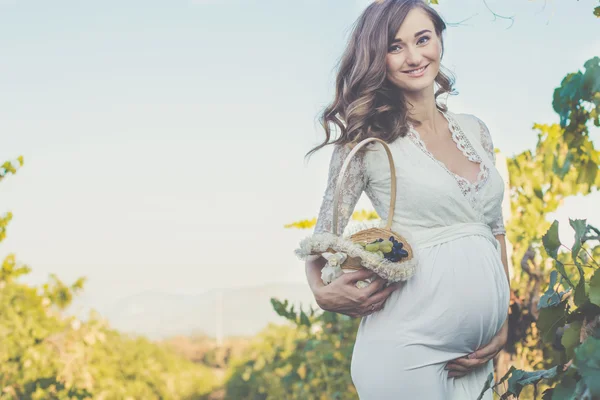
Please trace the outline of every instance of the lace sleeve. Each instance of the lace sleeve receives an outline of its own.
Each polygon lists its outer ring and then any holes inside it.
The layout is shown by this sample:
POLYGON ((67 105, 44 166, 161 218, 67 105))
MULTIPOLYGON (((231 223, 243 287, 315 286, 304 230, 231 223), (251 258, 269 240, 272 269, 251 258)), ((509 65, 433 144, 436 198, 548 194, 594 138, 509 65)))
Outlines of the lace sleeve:
MULTIPOLYGON (((482 146, 488 155, 495 165, 496 163, 496 155, 494 149, 493 141, 489 130, 485 124, 478 117, 474 117, 478 123, 480 130, 480 138, 482 146)), ((502 235, 506 234, 506 232, 502 210, 500 210, 499 216, 490 224, 492 231, 493 235, 502 235)))
POLYGON ((480 129, 480 139, 482 146, 490 158, 495 164, 496 160, 496 156, 495 154, 494 147, 490 132, 485 124, 479 119, 476 116, 475 118, 479 125, 480 129))
POLYGON ((346 146, 336 145, 330 160, 328 181, 320 209, 314 233, 330 232, 338 235, 342 234, 347 224, 362 193, 365 189, 367 184, 365 169, 364 153, 361 151, 354 155, 345 174, 339 202, 339 211, 338 232, 333 232, 333 198, 338 178, 344 161, 351 149, 346 146))

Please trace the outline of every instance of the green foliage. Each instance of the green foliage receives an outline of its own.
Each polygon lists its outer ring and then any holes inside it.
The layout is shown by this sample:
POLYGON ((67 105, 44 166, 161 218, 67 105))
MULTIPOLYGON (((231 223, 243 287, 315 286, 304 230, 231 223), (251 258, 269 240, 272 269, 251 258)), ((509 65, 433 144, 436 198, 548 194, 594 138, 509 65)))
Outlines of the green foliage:
POLYGON ((575 361, 573 364, 577 366, 577 370, 589 392, 595 398, 600 396, 600 338, 590 337, 575 350, 575 361))
POLYGON ((277 313, 288 320, 288 324, 281 326, 271 325, 257 336, 247 352, 241 357, 233 362, 226 384, 226 398, 259 400, 276 399, 356 399, 357 395, 349 374, 351 356, 359 321, 343 315, 327 312, 318 313, 311 308, 307 313, 301 309, 296 311, 294 305, 272 299, 272 306, 277 313))
MULTIPOLYGON (((30 268, 17 262, 13 253, 2 261, 0 273, 0 400, 30 399, 34 400, 109 399, 203 399, 217 380, 208 368, 183 359, 165 346, 160 346, 142 338, 129 337, 109 328, 105 321, 93 312, 85 322, 72 317, 65 317, 60 312, 72 302, 75 294, 83 289, 84 279, 79 279, 69 286, 52 274, 49 282, 38 288, 20 283, 19 278, 29 273, 30 268)), ((0 170, 0 180, 10 173, 16 173, 13 163, 5 163, 0 170)), ((9 214, 0 220, 0 241, 4 238, 6 226, 12 216, 9 214)), ((20 156, 19 165, 24 164, 20 156)))
MULTIPOLYGON (((557 223, 551 224, 546 219, 548 214, 556 211, 568 196, 589 194, 600 187, 600 175, 593 171, 598 169, 600 154, 593 145, 587 124, 594 123, 600 93, 598 89, 600 78, 598 74, 600 59, 596 57, 584 63, 585 71, 568 74, 555 91, 554 106, 560 117, 560 124, 534 124, 533 128, 538 132, 538 141, 534 151, 525 151, 508 160, 512 217, 507 226, 507 238, 513 246, 512 261, 514 269, 511 282, 512 297, 509 318, 509 337, 506 349, 507 357, 502 357, 497 370, 500 376, 508 374, 508 362, 520 369, 548 369, 557 364, 564 363, 568 354, 572 353, 573 323, 578 323, 575 317, 594 305, 588 300, 591 270, 586 266, 590 257, 600 255, 600 249, 596 247, 581 251, 582 244, 600 236, 596 228, 589 226, 582 220, 570 220, 575 236, 575 244, 569 253, 562 251, 557 223), (551 282, 545 293, 539 298, 549 277, 551 282), (566 332, 567 354, 561 337, 566 332), (578 308, 578 314, 571 314, 573 306, 578 308)), ((531 388, 525 387, 521 396, 532 396, 531 388)), ((548 382, 542 381, 539 386, 545 387, 548 382)))
POLYGON ((567 302, 562 300, 558 305, 550 307, 543 308, 540 312, 536 323, 538 328, 542 334, 542 339, 544 343, 552 343, 555 338, 557 329, 564 326, 566 318, 566 310, 567 302))
MULTIPOLYGON (((551 272, 549 288, 540 300, 540 311, 536 323, 544 343, 553 343, 556 339, 558 329, 564 328, 560 342, 564 358, 571 361, 566 365, 559 364, 547 370, 529 372, 513 368, 504 377, 508 377, 508 389, 501 398, 506 398, 511 395, 518 396, 526 385, 535 385, 542 380, 557 380, 555 388, 546 391, 544 398, 559 399, 575 399, 594 398, 600 395, 600 331, 597 327, 600 320, 600 307, 595 303, 598 292, 600 269, 597 262, 590 256, 582 257, 582 254, 589 254, 585 238, 588 231, 595 231, 582 220, 571 220, 570 225, 575 231, 575 245, 564 255, 571 258, 570 269, 565 268, 566 263, 555 263, 555 271, 551 272), (577 303, 567 290, 560 292, 555 287, 562 285, 557 282, 557 269, 565 278, 562 284, 570 284, 568 277, 577 274, 582 278, 578 286, 584 288, 584 293, 577 303), (589 287, 589 296, 586 296, 585 287, 589 287)), ((558 222, 554 222, 542 240, 546 251, 556 262, 560 256, 559 251, 563 246, 558 237, 558 222)), ((600 245, 596 245, 596 250, 600 245)))
POLYGON ((590 280, 589 285, 589 298, 590 302, 598 306, 600 306, 600 274, 596 271, 590 280))
POLYGON ((552 271, 550 275, 550 283, 548 288, 546 292, 542 296, 538 304, 538 309, 541 309, 558 305, 563 297, 567 292, 565 291, 559 292, 556 290, 557 280, 557 271, 552 271))
POLYGON ((526 385, 535 385, 542 379, 550 379, 556 377, 558 373, 558 366, 547 370, 528 372, 520 370, 513 370, 508 381, 508 391, 500 398, 504 399, 509 397, 510 395, 519 396, 521 392, 526 385))

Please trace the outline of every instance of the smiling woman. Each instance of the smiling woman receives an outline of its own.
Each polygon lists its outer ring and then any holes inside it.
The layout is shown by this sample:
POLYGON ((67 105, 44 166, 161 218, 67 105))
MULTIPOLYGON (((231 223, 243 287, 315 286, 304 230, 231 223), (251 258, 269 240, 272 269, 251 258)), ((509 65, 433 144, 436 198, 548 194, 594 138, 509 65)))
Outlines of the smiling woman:
POLYGON ((327 262, 320 257, 306 261, 307 278, 318 304, 325 310, 362 317, 351 360, 351 376, 361 399, 437 399, 470 400, 477 398, 492 368, 492 359, 506 342, 509 290, 501 204, 505 186, 495 164, 492 140, 486 125, 473 115, 452 113, 436 99, 443 93, 453 93, 451 79, 440 71, 445 24, 436 11, 420 0, 383 0, 372 3, 359 17, 340 66, 335 99, 322 115, 326 139, 309 154, 330 143, 335 145, 329 171, 329 179, 313 235, 329 233, 341 235, 361 194, 365 191, 381 219, 386 221, 393 187, 397 187, 391 230, 406 238, 411 245, 418 261, 415 274, 400 285, 390 285, 378 276, 365 288, 356 288, 354 282, 372 276, 369 270, 344 275, 325 286, 321 281, 321 271, 327 262), (383 145, 376 142, 347 159, 354 145, 373 136, 388 143, 395 167, 392 175, 383 145), (333 202, 341 169, 347 171, 342 179, 340 202, 333 202), (331 139, 331 126, 340 129, 339 138, 331 139), (340 216, 334 233, 333 215, 340 216))

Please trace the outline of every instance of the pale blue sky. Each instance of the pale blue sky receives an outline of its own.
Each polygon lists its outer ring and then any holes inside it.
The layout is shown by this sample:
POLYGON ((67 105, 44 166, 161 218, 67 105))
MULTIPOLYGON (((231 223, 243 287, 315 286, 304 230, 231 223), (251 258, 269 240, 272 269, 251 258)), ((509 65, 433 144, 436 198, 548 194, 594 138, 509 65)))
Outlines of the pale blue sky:
MULTIPOLYGON (((69 282, 82 275, 90 278, 83 301, 97 306, 146 290, 193 293, 216 287, 304 280, 302 264, 294 258, 293 249, 307 231, 284 230, 283 224, 316 215, 324 188, 330 149, 322 150, 306 165, 302 157, 323 135, 315 122, 318 111, 332 98, 335 63, 342 52, 349 28, 367 2, 352 0, 257 1, 200 0, 192 1, 54 1, 0 0, 0 121, 2 128, 1 161, 23 154, 26 167, 0 185, 0 212, 13 211, 15 215, 0 255, 12 252, 34 269, 29 282, 40 283, 52 272, 69 282)), ((533 122, 557 122, 551 107, 552 92, 566 73, 582 68, 584 61, 600 53, 600 21, 591 15, 595 0, 545 1, 509 0, 487 1, 498 14, 515 16, 514 25, 493 18, 481 0, 442 0, 438 9, 449 23, 472 18, 447 32, 445 65, 455 73, 460 96, 449 98, 450 110, 475 114, 488 124, 498 148, 509 155, 534 146, 533 122)), ((591 201, 574 202, 564 215, 585 212, 591 201)), ((364 198, 359 207, 369 207, 364 198)))

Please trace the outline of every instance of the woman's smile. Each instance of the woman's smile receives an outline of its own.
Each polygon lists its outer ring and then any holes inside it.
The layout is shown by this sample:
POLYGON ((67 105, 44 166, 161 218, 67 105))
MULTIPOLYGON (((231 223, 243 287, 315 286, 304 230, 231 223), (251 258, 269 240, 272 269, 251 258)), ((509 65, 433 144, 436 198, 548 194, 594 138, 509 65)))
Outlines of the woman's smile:
POLYGON ((423 67, 420 68, 407 71, 404 71, 402 72, 412 77, 418 77, 423 76, 429 64, 428 64, 423 67))

